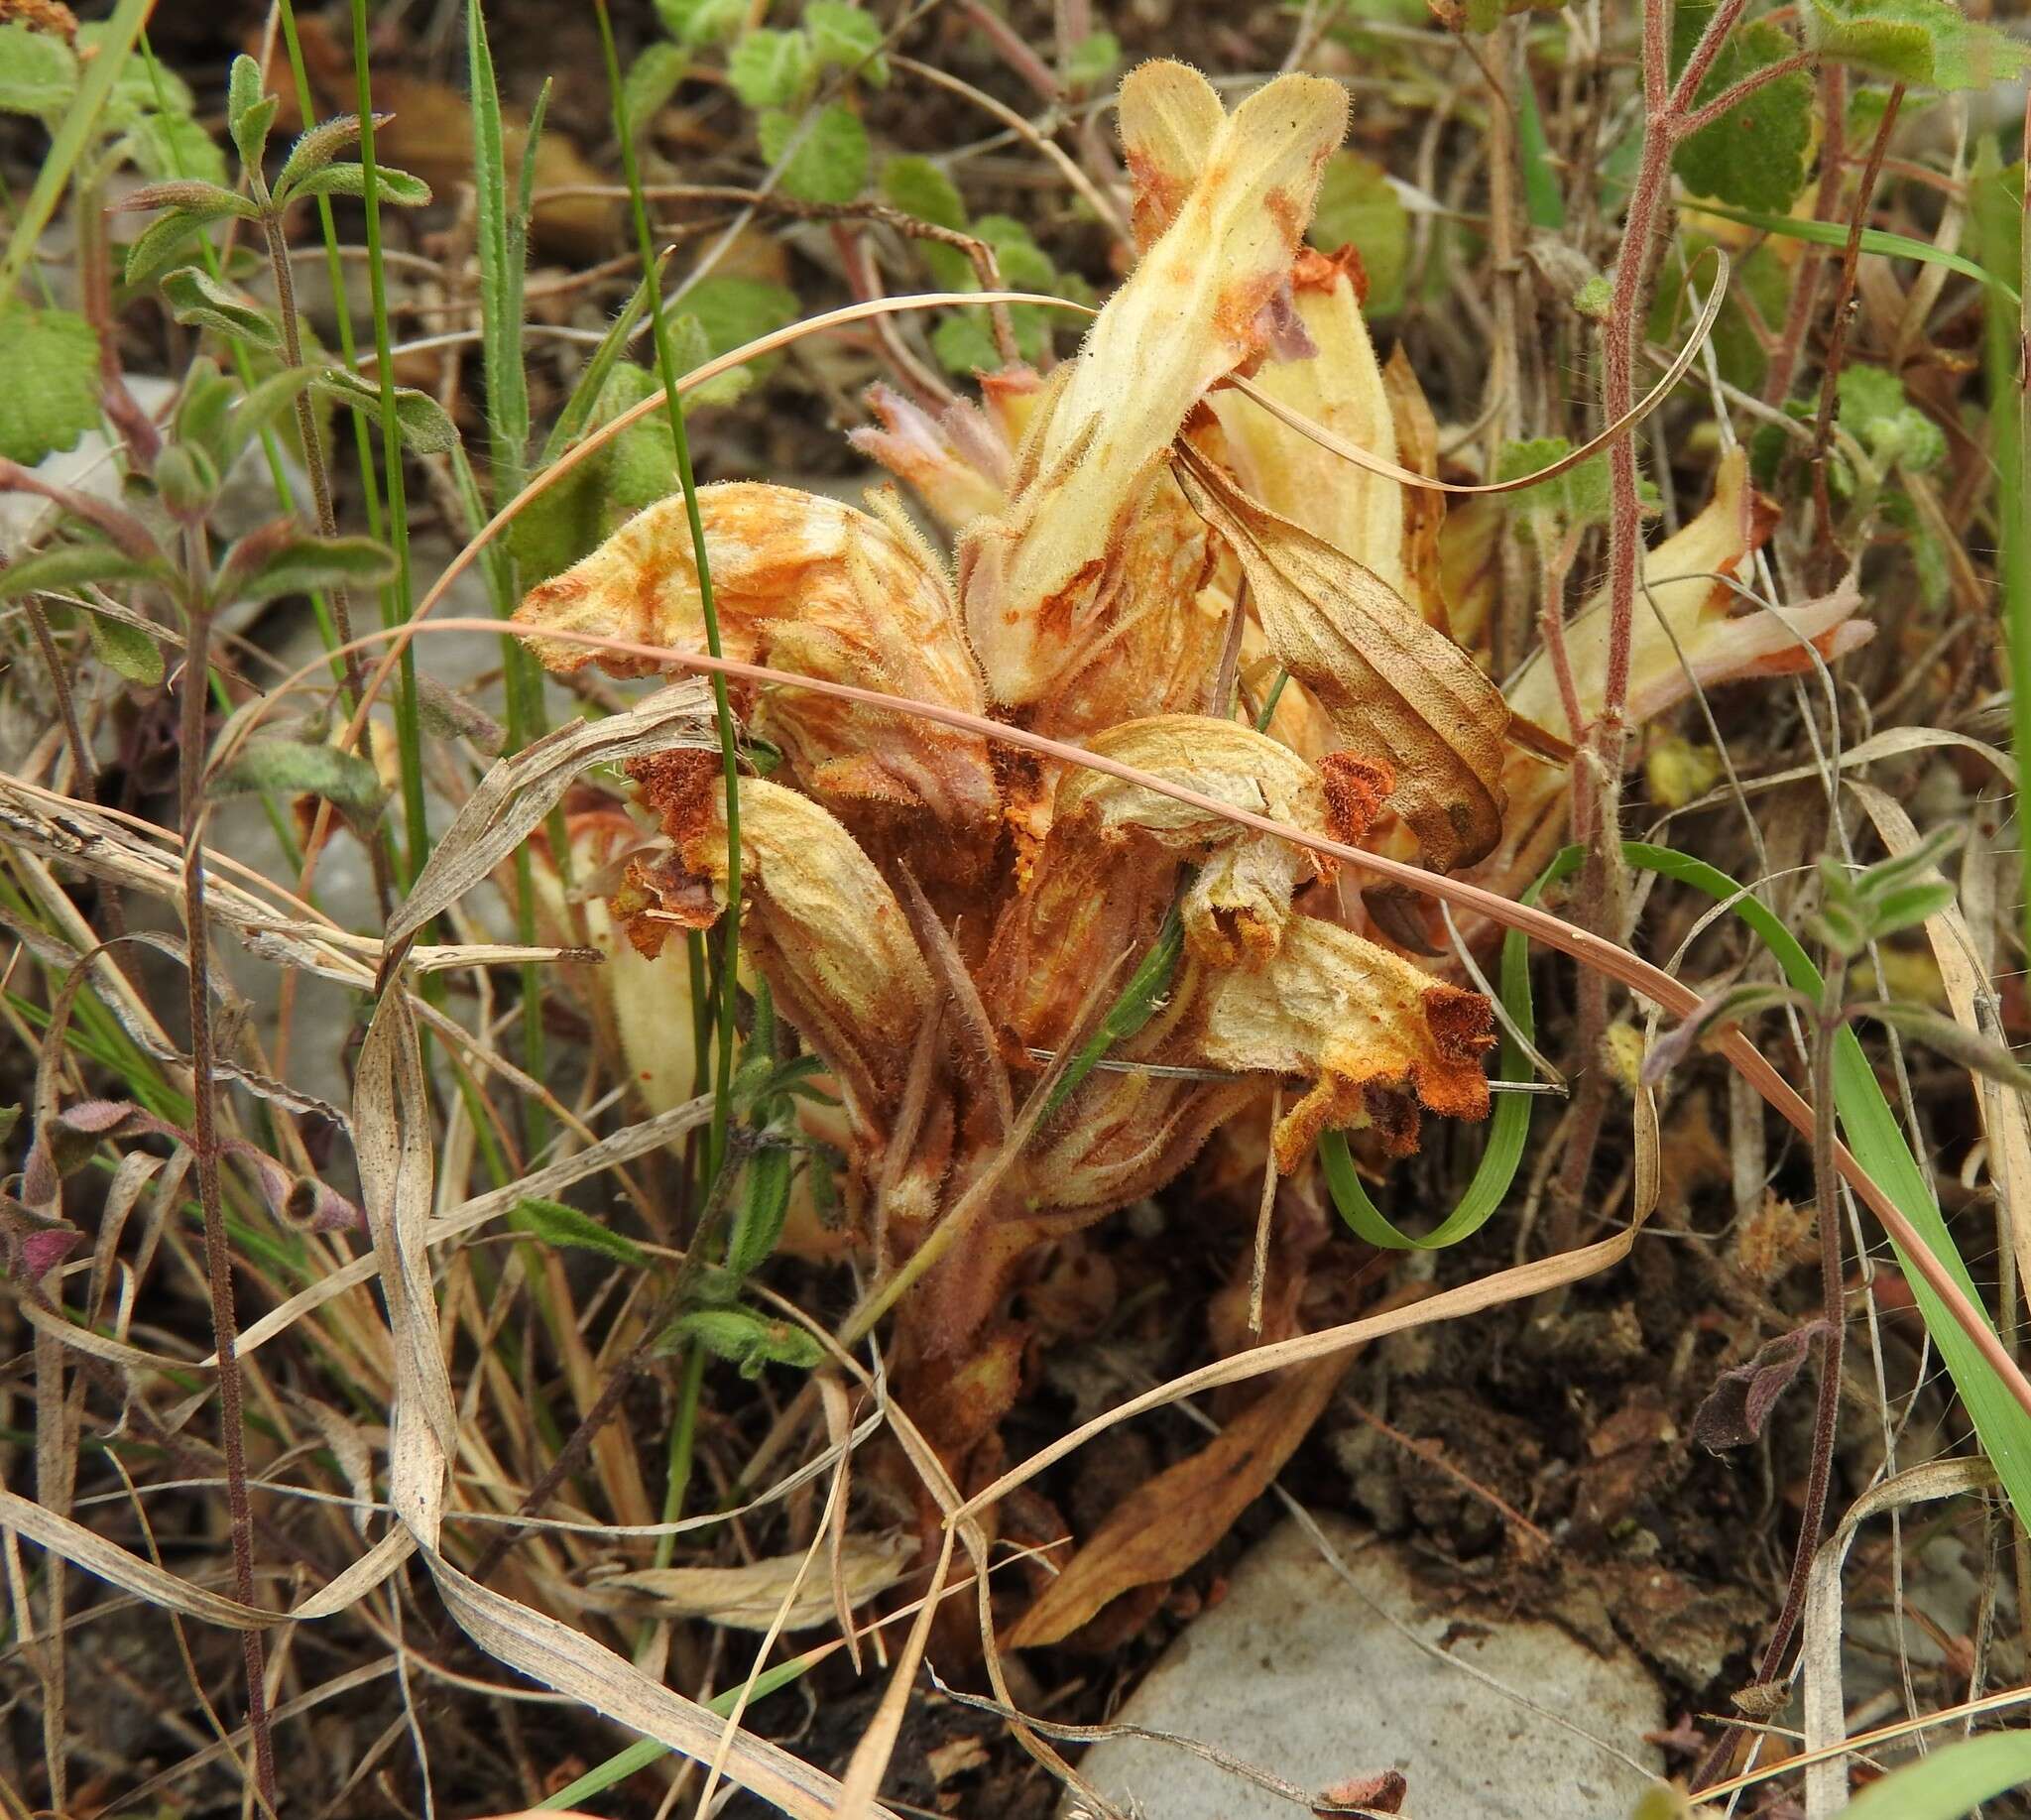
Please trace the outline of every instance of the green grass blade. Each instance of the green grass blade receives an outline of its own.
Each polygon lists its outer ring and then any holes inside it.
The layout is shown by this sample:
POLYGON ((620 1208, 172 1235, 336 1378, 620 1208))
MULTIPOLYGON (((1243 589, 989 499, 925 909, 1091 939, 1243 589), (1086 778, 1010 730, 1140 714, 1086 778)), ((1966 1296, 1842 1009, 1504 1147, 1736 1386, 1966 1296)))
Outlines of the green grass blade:
POLYGON ((1150 1020, 1166 996, 1183 948, 1182 916, 1174 902, 1150 947, 1090 1037, 1056 1083, 1041 1118, 1050 1119, 1114 1046, 1137 1033, 1150 1020))
POLYGON ((1960 1820, 1983 1801, 2031 1783, 2031 1730, 2017 1729, 1978 1736, 1948 1746, 1902 1767, 1867 1787, 1843 1810, 1846 1820, 1960 1820))
MULTIPOLYGON (((632 127, 606 0, 595 3, 621 157, 645 281, 651 285, 650 307, 655 343, 679 481, 691 537, 707 649, 714 659, 723 655, 708 553, 670 341, 632 127)), ((726 1153, 736 1032, 742 877, 737 749, 726 678, 715 671, 712 686, 723 766, 728 856, 713 1109, 706 1159, 707 1179, 716 1173, 726 1153)))
MULTIPOLYGON (((365 0, 352 0, 351 17, 360 127, 359 150, 365 173, 363 196, 379 386, 382 465, 385 474, 390 542, 396 557, 396 579, 383 593, 384 626, 406 623, 414 609, 403 457, 383 249, 365 0)), ((424 800, 414 644, 407 644, 401 654, 396 706, 396 725, 408 845, 409 878, 418 875, 429 853, 429 834, 424 800)))
POLYGON ((90 141, 100 113, 149 16, 154 0, 121 0, 94 57, 86 63, 73 102, 60 124, 0 261, 0 298, 11 297, 78 163, 90 141))
MULTIPOLYGON (((1981 1306, 1971 1275, 1853 1031, 1845 1028, 1835 1040, 1834 1079, 1837 1109, 1844 1137, 1858 1162, 1891 1198, 1930 1251, 1977 1308, 1981 1306)), ((1907 1282, 1984 1449, 2021 1519, 2031 1517, 2031 1417, 2021 1408, 1902 1250, 1896 1247, 1907 1282)), ((1765 942, 1791 985, 1816 1000, 1823 994, 1823 978, 1791 930, 1769 910, 1725 873, 1675 849, 1642 842, 1623 843, 1627 863, 1691 887, 1724 903, 1765 942)))
MULTIPOLYGON (((1356 1235, 1384 1250, 1438 1250, 1461 1242, 1479 1230, 1501 1204, 1513 1183, 1525 1150, 1532 1110, 1530 1097, 1520 1094, 1497 1095, 1482 1159, 1459 1203, 1430 1233, 1419 1239, 1403 1233, 1373 1201, 1354 1166, 1343 1132, 1323 1133, 1318 1146, 1321 1168, 1337 1210, 1356 1235)), ((1528 941, 1520 930, 1510 929, 1504 938, 1498 991, 1510 1021, 1526 1041, 1535 1040, 1534 1013, 1529 982, 1528 941)), ((1530 1059, 1512 1034, 1504 1032, 1496 1078, 1518 1083, 1529 1078, 1530 1059)), ((1536 905, 1544 889, 1573 870, 1562 854, 1521 897, 1525 905, 1536 905)))
MULTIPOLYGON (((1908 236, 1877 229, 1864 229, 1859 240, 1862 252, 1938 265, 2001 291, 2015 301, 2017 288, 1971 259, 1908 236)), ((1684 210, 1712 215, 1770 233, 1829 247, 1846 247, 1850 233, 1846 224, 1774 215, 1730 206, 1709 200, 1681 203, 1684 210)))
POLYGON ((1517 97, 1517 145, 1527 218, 1533 227, 1549 231, 1562 231, 1567 222, 1563 192, 1551 156, 1534 83, 1525 69, 1517 97))

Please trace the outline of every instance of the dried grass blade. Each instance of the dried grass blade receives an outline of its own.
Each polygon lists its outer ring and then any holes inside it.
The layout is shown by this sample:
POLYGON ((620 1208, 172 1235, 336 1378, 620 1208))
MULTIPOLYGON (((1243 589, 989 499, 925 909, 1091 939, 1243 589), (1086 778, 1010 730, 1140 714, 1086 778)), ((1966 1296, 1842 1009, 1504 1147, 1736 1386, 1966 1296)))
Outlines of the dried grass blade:
POLYGON ((549 813, 578 775, 587 767, 685 747, 716 748, 705 687, 699 681, 684 681, 657 691, 623 712, 594 721, 570 721, 492 766, 461 808, 388 925, 383 941, 386 953, 394 954, 403 942, 492 873, 549 813))
POLYGON ((1806 1820, 1831 1820, 1849 1800, 1847 1765, 1838 1753, 1847 1738, 1842 1676, 1842 1570, 1859 1526, 1873 1516, 1909 1505, 1992 1489, 1997 1482, 1992 1466, 1981 1459, 1941 1459, 1906 1471, 1873 1487, 1853 1504, 1815 1555, 1808 1583, 1800 1663, 1803 1685, 1804 1744, 1807 1751, 1830 1753, 1806 1767, 1806 1820))

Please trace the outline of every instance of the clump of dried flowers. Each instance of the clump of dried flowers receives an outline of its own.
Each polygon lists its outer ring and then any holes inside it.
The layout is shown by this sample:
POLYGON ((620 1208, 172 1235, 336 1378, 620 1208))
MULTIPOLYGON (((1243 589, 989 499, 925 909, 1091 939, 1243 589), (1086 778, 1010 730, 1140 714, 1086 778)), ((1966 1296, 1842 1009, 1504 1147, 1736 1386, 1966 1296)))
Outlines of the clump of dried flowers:
MULTIPOLYGON (((1352 465, 1223 382, 1240 373, 1290 410, 1387 460, 1429 458, 1430 417, 1401 358, 1382 369, 1362 319, 1360 260, 1303 246, 1323 166, 1347 127, 1347 98, 1333 81, 1285 74, 1227 114, 1211 86, 1182 64, 1149 62, 1123 83, 1120 111, 1140 258, 1074 357, 1042 375, 1018 366, 982 377, 981 401, 931 413, 878 386, 856 444, 907 482, 954 542, 950 567, 886 489, 862 511, 776 485, 728 482, 698 494, 727 656, 1005 720, 1341 842, 1371 842, 1511 887, 1563 826, 1565 775, 1511 739, 1512 718, 1555 724, 1559 703, 1537 664, 1502 693, 1448 631, 1433 498, 1352 465)), ((898 1307, 895 1350, 904 1394, 1007 1333, 1005 1294, 1025 1258, 1176 1177, 1215 1128, 1291 1082, 1271 1139, 1275 1168, 1296 1169, 1322 1130, 1360 1131, 1371 1155, 1414 1151, 1421 1114, 1482 1118, 1494 1026, 1489 1002, 1372 933, 1327 860, 1119 779, 1010 751, 979 734, 787 686, 736 688, 742 722, 781 751, 779 779, 741 779, 744 957, 838 1086, 854 1229, 884 1272, 931 1244, 939 1260, 898 1307), (1074 1046, 1176 908, 1183 953, 1162 1003, 1113 1059, 1192 1071, 1095 1070, 1038 1121, 1022 1118, 1044 1057, 1074 1046)), ((1725 467, 1715 504, 1648 559, 1660 612, 1637 626, 1635 715, 1682 695, 1681 661, 1705 682, 1803 661, 1801 640, 1852 638, 1851 597, 1781 623, 1732 613, 1727 585, 1762 533, 1738 460, 1725 467)), ((644 511, 587 559, 530 593, 516 626, 553 669, 593 661, 571 631, 697 651, 705 632, 685 510, 676 498, 644 511)), ((727 866, 721 778, 711 757, 684 751, 632 766, 654 840, 603 826, 596 839, 633 857, 611 910, 643 955, 720 915, 727 866)), ((948 1454, 963 1454, 997 1422, 1016 1387, 1007 1373, 931 1424, 948 1454)), ((1584 700, 1600 696, 1599 606, 1575 620, 1568 643, 1584 700)), ((687 1044, 683 1024, 622 1013, 628 1047, 687 1044)), ((655 661, 601 656, 611 674, 654 674, 655 661)))

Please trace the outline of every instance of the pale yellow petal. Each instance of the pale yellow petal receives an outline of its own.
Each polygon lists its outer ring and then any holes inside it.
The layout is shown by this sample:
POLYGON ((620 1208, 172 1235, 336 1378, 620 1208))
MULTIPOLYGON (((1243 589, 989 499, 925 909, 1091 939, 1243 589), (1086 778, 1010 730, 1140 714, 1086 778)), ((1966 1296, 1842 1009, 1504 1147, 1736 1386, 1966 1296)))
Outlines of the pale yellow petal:
MULTIPOLYGON (((1260 89, 1221 124, 1207 160, 1173 220, 1098 317, 1047 410, 1040 408, 1024 465, 1028 474, 1005 518, 975 526, 960 545, 960 575, 969 629, 997 700, 1013 705, 1034 702, 1052 687, 1067 630, 1079 644, 1081 611, 1120 544, 1121 524, 1187 416, 1214 383, 1260 351, 1265 337, 1260 313, 1282 285, 1314 202, 1323 163, 1346 129, 1347 100, 1338 83, 1288 74, 1260 89)), ((1177 65, 1159 65, 1125 82, 1126 106, 1145 82, 1178 83, 1177 65)))
MULTIPOLYGON (((844 826, 810 797, 762 779, 741 779, 742 950, 770 984, 781 1013, 831 1070, 858 1125, 866 1133, 881 1134, 901 1097, 912 1045, 937 1003, 933 983, 903 910, 884 878, 844 826)), ((633 762, 629 768, 675 848, 675 865, 659 873, 647 867, 633 875, 640 894, 677 907, 673 916, 694 925, 714 919, 728 874, 723 789, 711 756, 687 752, 633 762), (708 882, 715 900, 696 914, 688 880, 708 882)))
MULTIPOLYGON (((1244 486, 1264 504, 1362 562, 1396 592, 1403 592, 1402 543, 1404 527, 1402 489, 1396 482, 1356 467, 1236 391, 1216 392, 1211 402, 1226 435, 1229 455, 1244 486)), ((1265 360, 1254 382, 1275 401, 1388 462, 1397 460, 1397 440, 1388 398, 1350 277, 1341 266, 1316 254, 1299 254, 1294 273, 1295 308, 1318 353, 1310 359, 1265 360)))

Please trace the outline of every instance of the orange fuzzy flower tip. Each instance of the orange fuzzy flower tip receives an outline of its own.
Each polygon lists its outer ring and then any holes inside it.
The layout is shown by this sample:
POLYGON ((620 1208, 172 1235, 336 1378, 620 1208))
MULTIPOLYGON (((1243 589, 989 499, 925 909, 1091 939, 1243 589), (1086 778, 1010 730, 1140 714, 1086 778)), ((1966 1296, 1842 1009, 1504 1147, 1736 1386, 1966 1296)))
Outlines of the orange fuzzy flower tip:
MULTIPOLYGON (((1000 419, 964 401, 956 401, 935 415, 880 383, 870 386, 865 397, 881 427, 863 426, 847 432, 852 445, 909 484, 928 509, 948 531, 959 531, 976 519, 1007 507, 1016 438, 1008 434, 1000 419)), ((1029 380, 1028 393, 1035 391, 1035 375, 1022 368, 1029 380)), ((1004 385, 1004 396, 1013 395, 1014 388, 1004 385)))
POLYGON ((1396 786, 1394 772, 1387 764, 1343 751, 1325 753, 1317 765, 1327 796, 1328 826, 1335 838, 1352 846, 1364 841, 1396 786))
MULTIPOLYGON (((1293 917, 1276 952, 1261 968, 1201 974, 1181 1050, 1208 1066, 1306 1078, 1312 1087, 1279 1122, 1273 1140, 1279 1167, 1287 1172, 1299 1163, 1322 1130, 1374 1125, 1390 1092, 1410 1094, 1422 1107, 1446 1117, 1485 1118, 1491 1104, 1482 1059, 1496 1043, 1492 1006, 1480 995, 1439 983, 1411 962, 1340 927, 1315 918, 1293 917)), ((1415 1140, 1415 1122, 1382 1120, 1398 1146, 1415 1140)))

